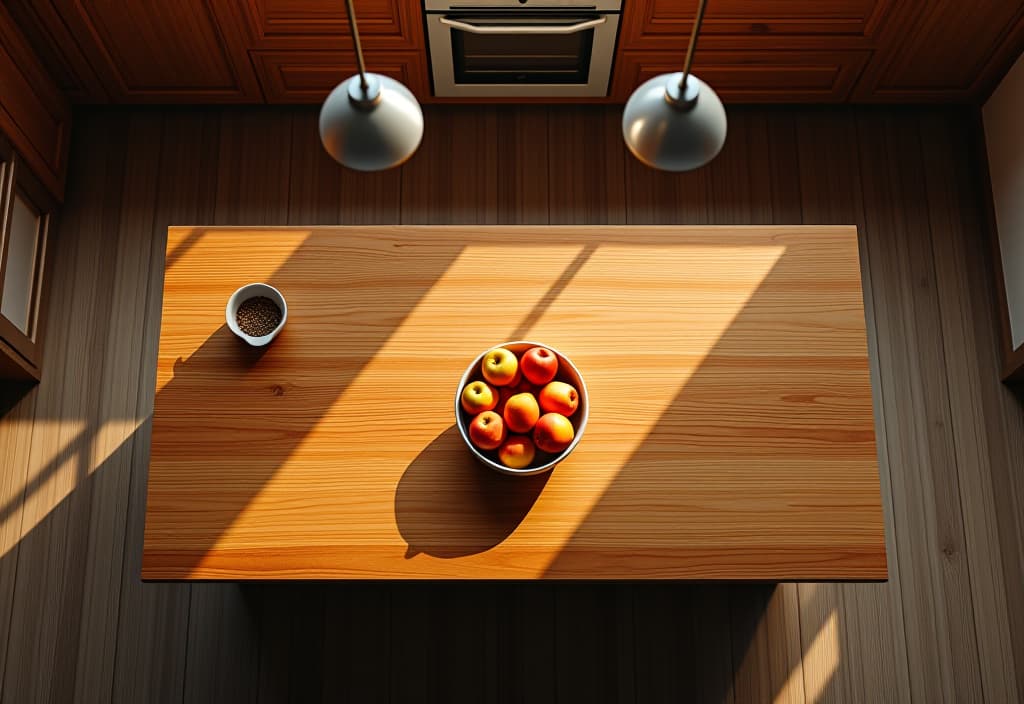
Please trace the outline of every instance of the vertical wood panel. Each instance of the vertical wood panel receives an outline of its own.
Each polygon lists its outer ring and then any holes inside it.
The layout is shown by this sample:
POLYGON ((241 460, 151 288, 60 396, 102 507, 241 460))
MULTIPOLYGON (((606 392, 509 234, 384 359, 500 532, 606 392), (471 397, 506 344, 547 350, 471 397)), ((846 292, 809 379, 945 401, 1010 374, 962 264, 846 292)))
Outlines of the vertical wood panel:
MULTIPOLYGON (((39 389, 34 389, 11 408, 0 423, 0 446, 3 450, 4 469, 0 474, 0 499, 3 509, 0 525, 0 633, 9 634, 14 602, 14 589, 17 576, 17 565, 22 535, 22 516, 34 425, 35 400, 39 389)), ((0 682, 4 681, 10 638, 0 638, 0 682)))
POLYGON ((85 583, 92 481, 94 435, 103 423, 99 408, 105 382, 97 371, 110 330, 109 318, 95 313, 111 309, 116 258, 104 254, 115 248, 118 223, 125 154, 122 135, 128 120, 123 117, 86 131, 92 138, 108 148, 78 172, 90 175, 76 203, 67 204, 75 244, 57 256, 53 276, 53 305, 58 311, 58 320, 48 326, 62 341, 47 349, 50 371, 39 387, 35 411, 36 423, 52 431, 34 434, 26 478, 16 578, 8 637, 17 647, 8 649, 3 691, 10 701, 68 700, 73 694, 85 583))
POLYGON ((496 110, 481 111, 471 107, 459 107, 449 109, 427 108, 424 114, 426 135, 419 149, 401 170, 401 222, 407 224, 492 224, 497 222, 497 142, 495 138, 496 110))
POLYGON ((545 105, 519 106, 498 111, 495 129, 498 153, 497 162, 499 166, 497 188, 499 224, 533 224, 550 222, 550 186, 547 169, 549 144, 548 137, 548 109, 545 105))
MULTIPOLYGON (((880 468, 884 509, 889 529, 886 535, 890 582, 886 585, 800 585, 799 592, 804 659, 805 693, 809 700, 823 695, 833 701, 907 701, 911 695, 907 678, 905 637, 902 628, 903 616, 899 599, 901 570, 893 522, 894 510, 889 487, 900 466, 890 466, 890 458, 883 445, 885 431, 878 431, 880 468)), ((865 220, 861 189, 862 165, 858 158, 857 131, 853 116, 814 111, 799 114, 796 119, 797 153, 800 166, 801 211, 803 223, 857 223, 863 243, 862 253, 871 249, 870 243, 887 234, 869 226, 865 220)), ((877 320, 869 329, 869 342, 877 336, 880 346, 888 346, 890 337, 884 335, 877 320)), ((864 281, 871 303, 879 307, 874 275, 864 281)), ((887 368, 877 359, 873 377, 884 387, 887 368)), ((890 409, 876 405, 883 423, 890 414, 890 409)), ((867 172, 866 178, 877 179, 882 175, 867 172)))
MULTIPOLYGON (((971 168, 962 147, 941 150, 928 147, 941 144, 960 145, 956 121, 932 113, 922 116, 920 133, 923 144, 923 170, 929 216, 936 281, 948 282, 937 289, 953 443, 955 447, 960 499, 968 562, 975 631, 985 636, 976 638, 983 694, 993 701, 1018 701, 1007 598, 1024 601, 1024 589, 1006 590, 1007 578, 1000 555, 1014 553, 1013 545, 1001 545, 993 479, 989 433, 985 423, 983 381, 979 376, 979 346, 996 347, 996 342, 987 337, 975 338, 971 320, 973 300, 962 293, 971 290, 964 264, 970 257, 964 244, 974 233, 963 227, 965 220, 980 222, 979 212, 961 196, 963 184, 959 174, 971 168)), ((1004 533, 1009 540, 1016 537, 1013 532, 1004 533)))
MULTIPOLYGON (((276 110, 264 111, 225 110, 221 115, 216 197, 213 216, 215 224, 259 225, 287 221, 289 208, 289 188, 292 134, 290 113, 276 110)), ((188 656, 184 686, 185 700, 191 702, 220 702, 230 698, 255 699, 258 687, 259 655, 259 605, 257 596, 231 584, 194 584, 192 589, 188 621, 188 656)))
POLYGON ((864 172, 873 176, 862 181, 868 230, 880 236, 870 239, 872 262, 876 262, 875 293, 880 295, 877 324, 888 328, 890 341, 901 340, 880 350, 885 415, 894 419, 888 428, 899 471, 893 478, 893 501, 903 509, 894 516, 903 587, 903 606, 913 696, 928 700, 968 700, 980 696, 976 642, 971 615, 971 598, 953 440, 950 431, 950 412, 926 199, 916 119, 909 115, 864 114, 862 121, 864 172))
MULTIPOLYGON (((183 693, 191 586, 180 584, 144 584, 139 581, 151 430, 150 419, 154 404, 155 366, 149 362, 140 369, 137 409, 141 422, 132 446, 132 472, 125 539, 112 702, 180 702, 183 693)), ((212 220, 219 124, 214 114, 206 112, 185 115, 171 113, 165 120, 161 145, 160 173, 152 230, 137 232, 136 247, 149 240, 150 287, 140 302, 147 323, 141 353, 143 360, 156 359, 162 293, 162 273, 165 263, 166 228, 171 222, 212 220)), ((144 207, 125 204, 126 210, 144 207)))
POLYGON ((548 149, 549 221, 553 224, 621 224, 626 222, 626 207, 625 159, 629 157, 621 135, 621 116, 615 111, 592 107, 582 107, 575 111, 549 110, 548 149))
MULTIPOLYGON (((145 330, 145 308, 114 305, 108 310, 96 310, 93 315, 110 319, 110 337, 105 341, 100 375, 104 382, 99 401, 99 414, 104 423, 94 434, 92 454, 95 463, 106 457, 92 472, 90 520, 88 526, 88 551, 84 564, 86 576, 75 683, 75 701, 110 702, 118 634, 118 620, 127 513, 129 507, 134 433, 142 416, 138 407, 140 377, 145 364, 142 353, 145 330)), ((151 255, 154 208, 159 170, 162 121, 158 113, 132 114, 124 138, 126 151, 133 155, 125 165, 118 231, 105 233, 118 248, 117 268, 112 283, 112 301, 145 300, 150 283, 149 266, 151 255)))
POLYGON ((377 584, 354 584, 331 588, 325 603, 322 699, 326 702, 349 702, 370 704, 391 701, 392 603, 393 586, 377 584))
MULTIPOLYGON (((981 134, 972 143, 961 140, 954 143, 958 169, 955 174, 962 229, 954 231, 959 236, 955 243, 966 274, 967 287, 960 295, 971 302, 970 336, 976 342, 977 368, 973 370, 982 396, 982 409, 988 442, 991 477, 995 502, 994 511, 997 520, 1010 632, 1014 656, 1017 697, 1024 696, 1024 599, 1019 598, 1024 592, 1024 474, 1021 470, 1021 459, 1024 455, 1024 385, 1008 386, 992 382, 999 377, 1003 361, 1000 353, 999 322, 996 316, 997 285, 991 273, 996 270, 991 248, 978 245, 979 238, 994 237, 995 232, 985 231, 991 221, 978 213, 992 207, 986 179, 974 176, 988 168, 981 134)), ((965 130, 963 124, 952 123, 949 129, 956 134, 965 130)), ((976 114, 970 122, 977 126, 976 114)))
MULTIPOLYGON (((767 113, 763 111, 731 110, 731 129, 739 138, 733 148, 722 152, 708 171, 711 175, 709 207, 715 224, 794 223, 800 220, 800 177, 792 121, 786 113, 767 113)), ((798 587, 793 584, 779 584, 772 589, 738 586, 729 591, 734 689, 737 702, 749 701, 804 702, 803 676, 798 587)))
POLYGON ((693 702, 726 703, 735 701, 732 672, 732 647, 727 589, 719 586, 644 585, 636 588, 634 608, 635 631, 634 640, 635 689, 637 702, 693 702))

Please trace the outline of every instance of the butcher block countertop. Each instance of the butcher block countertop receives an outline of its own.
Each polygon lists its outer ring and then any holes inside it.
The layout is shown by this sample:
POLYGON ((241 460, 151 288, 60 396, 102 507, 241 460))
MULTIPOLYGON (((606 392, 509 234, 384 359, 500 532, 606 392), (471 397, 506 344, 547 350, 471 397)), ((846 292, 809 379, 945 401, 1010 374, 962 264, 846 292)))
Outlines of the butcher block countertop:
POLYGON ((173 227, 168 235, 142 574, 148 580, 565 579, 766 581, 885 580, 887 570, 856 227, 848 226, 731 227, 390 226, 287 228, 173 227), (544 476, 511 478, 476 465, 455 427, 453 400, 459 378, 472 358, 498 342, 529 339, 553 346, 575 361, 589 389, 590 421, 573 455, 544 476), (288 302, 288 320, 279 337, 263 350, 246 347, 225 326, 225 302, 235 289, 248 282, 269 282, 288 302))

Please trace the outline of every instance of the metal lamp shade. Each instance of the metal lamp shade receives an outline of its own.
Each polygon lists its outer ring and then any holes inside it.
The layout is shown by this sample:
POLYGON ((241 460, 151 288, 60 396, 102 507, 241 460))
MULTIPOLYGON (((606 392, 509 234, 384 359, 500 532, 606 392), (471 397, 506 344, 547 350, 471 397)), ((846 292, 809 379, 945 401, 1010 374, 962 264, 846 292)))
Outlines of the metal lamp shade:
POLYGON ((630 151, 641 161, 649 166, 668 171, 686 171, 698 168, 708 163, 718 154, 725 142, 727 130, 727 120, 724 107, 720 99, 708 85, 692 74, 688 76, 684 95, 679 95, 679 83, 683 74, 679 73, 659 75, 642 84, 630 97, 623 114, 623 137, 630 151))
POLYGON ((338 85, 323 103, 319 118, 319 131, 323 146, 334 159, 346 167, 361 171, 378 171, 401 165, 416 151, 422 138, 424 126, 422 110, 412 93, 398 81, 378 74, 367 73, 369 87, 365 94, 361 88, 359 75, 355 75, 338 85))

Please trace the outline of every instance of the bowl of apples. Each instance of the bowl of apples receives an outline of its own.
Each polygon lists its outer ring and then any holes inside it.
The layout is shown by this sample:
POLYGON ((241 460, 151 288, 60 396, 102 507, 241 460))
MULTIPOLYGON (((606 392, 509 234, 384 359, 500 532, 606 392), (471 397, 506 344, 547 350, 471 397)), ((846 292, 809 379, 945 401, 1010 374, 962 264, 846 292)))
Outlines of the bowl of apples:
POLYGON ((549 346, 529 341, 515 341, 501 344, 479 355, 469 366, 461 378, 455 398, 455 410, 458 429, 468 448, 481 463, 499 472, 512 475, 533 475, 548 471, 568 456, 580 441, 587 422, 589 410, 586 387, 579 371, 569 358, 549 346))

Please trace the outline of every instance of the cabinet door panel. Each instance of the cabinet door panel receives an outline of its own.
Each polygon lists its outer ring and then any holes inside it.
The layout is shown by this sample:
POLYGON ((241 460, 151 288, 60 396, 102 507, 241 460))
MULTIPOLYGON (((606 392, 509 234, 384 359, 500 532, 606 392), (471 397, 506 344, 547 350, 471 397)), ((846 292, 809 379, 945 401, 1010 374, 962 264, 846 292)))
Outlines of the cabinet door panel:
MULTIPOLYGON (((344 3, 333 0, 248 0, 230 3, 235 11, 242 14, 249 29, 251 49, 287 49, 298 50, 351 48, 348 23, 344 3)), ((417 49, 423 47, 422 4, 414 0, 355 0, 354 7, 364 48, 417 49)))
MULTIPOLYGON (((267 103, 317 103, 322 101, 336 85, 356 72, 356 63, 353 51, 254 51, 253 59, 266 95, 267 103)), ((431 97, 425 58, 420 51, 366 50, 367 70, 394 78, 402 82, 421 100, 431 97)))
MULTIPOLYGON (((693 72, 712 86, 724 101, 733 103, 756 102, 840 102, 846 100, 869 55, 867 51, 802 51, 751 53, 730 51, 701 50, 695 58, 693 72)), ((613 83, 613 96, 624 102, 637 86, 656 75, 681 71, 684 59, 682 51, 675 53, 660 51, 628 51, 620 53, 613 83)))
MULTIPOLYGON (((770 48, 778 43, 778 48, 868 48, 891 4, 890 0, 778 0, 768 3, 751 0, 719 0, 709 5, 702 28, 701 45, 718 48, 770 48)), ((683 48, 689 37, 697 3, 684 3, 677 0, 632 0, 624 13, 621 47, 627 49, 683 48)))

